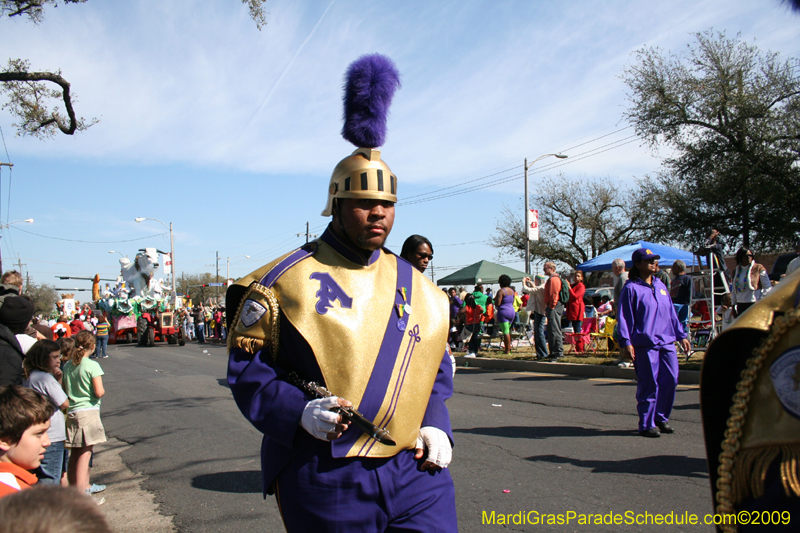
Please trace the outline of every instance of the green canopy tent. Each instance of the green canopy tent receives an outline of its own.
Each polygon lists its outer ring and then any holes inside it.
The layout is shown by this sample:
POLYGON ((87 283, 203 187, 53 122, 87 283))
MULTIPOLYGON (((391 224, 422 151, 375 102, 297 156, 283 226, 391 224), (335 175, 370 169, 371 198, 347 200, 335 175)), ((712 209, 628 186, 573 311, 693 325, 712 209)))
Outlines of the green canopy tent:
POLYGON ((486 284, 497 284, 500 276, 504 274, 510 276, 512 282, 521 282, 524 277, 529 277, 529 275, 521 271, 494 263, 489 261, 482 260, 455 272, 436 281, 438 286, 451 285, 473 285, 479 282, 486 284))

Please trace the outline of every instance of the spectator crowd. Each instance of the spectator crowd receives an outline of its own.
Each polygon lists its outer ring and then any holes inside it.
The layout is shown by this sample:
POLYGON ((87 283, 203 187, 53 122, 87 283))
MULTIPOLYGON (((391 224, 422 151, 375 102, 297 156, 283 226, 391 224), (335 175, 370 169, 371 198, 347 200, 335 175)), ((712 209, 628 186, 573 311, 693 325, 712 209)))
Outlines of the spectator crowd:
MULTIPOLYGON (((491 288, 478 283, 471 292, 453 287, 446 290, 450 303, 451 332, 449 342, 452 351, 466 351, 465 358, 476 357, 481 349, 481 340, 498 338, 504 353, 508 353, 511 335, 526 335, 530 340, 536 360, 558 361, 563 357, 565 340, 574 346, 576 352, 583 353, 589 345, 592 333, 603 335, 614 348, 620 346, 617 303, 629 278, 625 259, 617 258, 612 262, 610 294, 592 297, 587 290, 584 271, 575 270, 568 275, 558 273, 554 262, 544 262, 543 273, 522 279, 522 295, 518 295, 508 279, 498 278, 500 288, 494 296, 491 288), (498 312, 500 306, 505 308, 502 318, 498 312)), ((682 259, 674 261, 668 271, 663 270, 655 258, 653 276, 665 286, 680 324, 689 338, 699 330, 706 335, 710 326, 710 312, 714 310, 717 332, 725 329, 742 313, 769 292, 778 281, 770 279, 764 266, 756 262, 751 249, 742 247, 735 254, 736 267, 730 270, 725 263, 724 246, 716 230, 711 230, 697 254, 704 258, 704 269, 711 263, 716 271, 714 282, 714 298, 708 298, 704 291, 710 283, 698 284, 682 259)), ((800 268, 800 238, 795 243, 797 256, 788 265, 785 276, 800 268)), ((631 368, 634 363, 625 351, 621 350, 616 365, 631 368)))

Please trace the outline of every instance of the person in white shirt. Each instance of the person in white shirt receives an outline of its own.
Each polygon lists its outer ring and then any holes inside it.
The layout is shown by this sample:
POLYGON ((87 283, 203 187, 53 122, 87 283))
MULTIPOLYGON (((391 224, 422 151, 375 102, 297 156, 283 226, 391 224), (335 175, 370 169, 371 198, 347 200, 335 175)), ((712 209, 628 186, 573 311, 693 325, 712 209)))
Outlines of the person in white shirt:
POLYGON ((529 299, 525 309, 534 320, 534 341, 537 358, 543 359, 548 357, 548 351, 545 336, 545 321, 546 309, 544 297, 545 275, 537 274, 533 283, 530 277, 523 278, 522 288, 523 292, 529 294, 529 299))
POLYGON ((736 310, 736 316, 740 315, 770 290, 771 284, 765 267, 755 262, 753 253, 750 249, 743 247, 736 252, 737 266, 733 273, 732 286, 732 301, 736 310))

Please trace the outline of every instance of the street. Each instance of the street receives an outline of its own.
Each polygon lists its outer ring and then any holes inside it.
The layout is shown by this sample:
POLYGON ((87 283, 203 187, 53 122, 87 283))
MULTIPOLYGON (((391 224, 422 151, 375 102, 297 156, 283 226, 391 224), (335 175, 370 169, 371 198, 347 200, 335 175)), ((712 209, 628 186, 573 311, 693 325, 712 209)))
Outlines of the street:
MULTIPOLYGON (((530 521, 544 513, 604 514, 693 513, 701 518, 712 511, 696 386, 680 386, 671 422, 677 433, 656 439, 643 439, 636 434, 635 382, 458 368, 454 397, 448 402, 456 443, 450 469, 455 482, 460 531, 473 532, 505 529, 515 531, 632 531, 663 530, 665 526, 579 525, 576 518, 563 525, 514 524, 514 513, 530 521)), ((162 514, 173 515, 180 532, 214 532, 283 531, 282 523, 273 497, 262 500, 259 453, 261 436, 237 410, 226 384, 226 347, 192 342, 183 347, 159 343, 152 349, 123 344, 109 346, 110 358, 101 360, 107 393, 102 405, 102 419, 109 436, 132 445, 120 455, 129 469, 146 477, 143 487, 154 494, 162 514)), ((669 531, 712 531, 711 526, 666 526, 669 531)))

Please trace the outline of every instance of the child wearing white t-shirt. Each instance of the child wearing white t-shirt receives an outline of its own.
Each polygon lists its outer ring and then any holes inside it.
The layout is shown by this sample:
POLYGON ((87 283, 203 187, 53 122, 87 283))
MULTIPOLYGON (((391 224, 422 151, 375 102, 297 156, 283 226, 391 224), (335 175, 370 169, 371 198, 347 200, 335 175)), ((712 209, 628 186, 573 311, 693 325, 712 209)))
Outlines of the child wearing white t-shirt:
POLYGON ((54 405, 56 409, 50 420, 51 424, 47 432, 51 445, 47 448, 39 468, 34 472, 40 483, 59 485, 61 480, 65 451, 64 443, 66 439, 64 411, 70 404, 67 396, 58 380, 61 376, 60 363, 61 354, 60 347, 56 342, 49 340, 40 340, 29 349, 23 364, 25 378, 23 385, 33 389, 47 397, 54 405))

